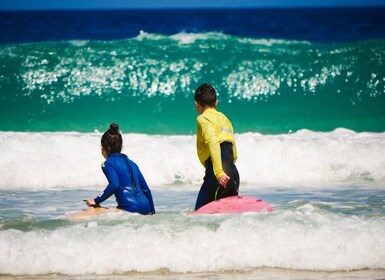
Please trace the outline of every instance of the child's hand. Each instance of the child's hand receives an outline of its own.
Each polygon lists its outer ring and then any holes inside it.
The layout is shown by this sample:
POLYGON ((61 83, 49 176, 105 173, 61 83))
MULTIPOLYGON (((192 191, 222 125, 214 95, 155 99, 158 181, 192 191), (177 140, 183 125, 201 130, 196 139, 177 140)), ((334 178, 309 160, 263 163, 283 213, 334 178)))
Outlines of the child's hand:
POLYGON ((86 203, 88 207, 92 207, 96 205, 95 201, 93 200, 95 199, 89 199, 85 201, 87 202, 86 203))
POLYGON ((222 175, 218 180, 218 183, 224 187, 225 189, 228 182, 230 179, 230 177, 226 174, 222 175))

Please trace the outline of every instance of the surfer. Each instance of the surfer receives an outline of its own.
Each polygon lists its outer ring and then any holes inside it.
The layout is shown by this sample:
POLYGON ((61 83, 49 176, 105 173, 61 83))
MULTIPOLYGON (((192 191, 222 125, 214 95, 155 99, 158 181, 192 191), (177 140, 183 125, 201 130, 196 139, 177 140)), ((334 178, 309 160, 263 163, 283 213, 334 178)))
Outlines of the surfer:
POLYGON ((198 195, 195 207, 196 210, 208 203, 221 198, 238 195, 238 192, 240 180, 238 171, 234 163, 237 158, 237 153, 232 124, 224 114, 215 109, 218 103, 216 91, 214 87, 208 84, 201 84, 195 92, 195 106, 198 113, 197 122, 197 138, 196 142, 198 158, 206 170, 205 171, 204 181, 198 195))
POLYGON ((102 164, 102 169, 108 181, 107 187, 94 199, 88 199, 86 202, 88 207, 95 207, 114 194, 117 202, 117 208, 131 212, 134 212, 142 214, 155 214, 155 209, 151 192, 142 174, 137 165, 124 154, 121 153, 123 141, 122 136, 119 132, 119 124, 112 123, 107 131, 103 135, 101 139, 101 152, 106 160, 102 164))

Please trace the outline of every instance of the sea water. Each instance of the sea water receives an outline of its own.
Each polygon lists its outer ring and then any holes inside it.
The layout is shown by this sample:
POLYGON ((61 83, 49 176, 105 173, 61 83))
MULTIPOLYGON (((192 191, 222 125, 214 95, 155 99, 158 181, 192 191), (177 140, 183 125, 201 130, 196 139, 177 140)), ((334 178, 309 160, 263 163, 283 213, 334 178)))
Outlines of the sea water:
MULTIPOLYGON (((263 135, 255 133, 238 134, 236 138, 239 149, 238 167, 241 173, 241 194, 262 198, 273 206, 273 212, 249 213, 238 215, 191 215, 204 168, 198 164, 194 150, 196 141, 193 136, 170 136, 135 134, 123 134, 125 142, 124 152, 137 162, 152 189, 157 213, 154 217, 135 214, 113 214, 81 221, 72 221, 65 216, 86 207, 81 200, 96 196, 107 184, 98 164, 103 160, 99 150, 100 133, 49 133, 1 132, 0 137, 2 152, 1 170, 2 174, 0 198, 1 219, 0 244, 2 251, 0 262, 1 273, 13 275, 45 275, 54 273, 69 275, 144 273, 152 273, 162 271, 170 276, 176 273, 199 273, 230 271, 248 272, 263 268, 274 268, 328 272, 384 269, 385 263, 384 219, 385 181, 385 133, 357 133, 342 129, 327 133, 301 131, 288 135, 263 135)), ((111 198, 105 205, 115 207, 115 202, 111 198)))
MULTIPOLYGON (((379 19, 377 10, 332 10, 221 11, 205 11, 200 14, 189 11, 178 11, 179 29, 174 31, 175 25, 152 25, 146 20, 150 14, 153 23, 173 11, 107 12, 100 22, 102 26, 80 24, 86 18, 95 19, 95 12, 70 12, 2 13, 2 18, 14 23, 14 32, 1 32, 0 108, 0 277, 12 279, 191 279, 195 278, 222 279, 346 279, 383 278, 385 271, 385 62, 385 47, 382 30, 384 23, 379 19), (202 82, 213 83, 219 94, 218 109, 228 115, 234 125, 239 158, 236 163, 241 177, 240 194, 258 197, 272 204, 273 212, 251 213, 232 215, 192 215, 195 200, 205 172, 196 155, 194 91, 202 82), (99 166, 104 160, 100 152, 100 138, 111 122, 119 122, 123 135, 124 153, 138 164, 152 191, 157 214, 150 216, 114 213, 79 221, 68 219, 69 214, 86 208, 83 199, 95 197, 108 184, 99 166), (22 31, 41 25, 46 19, 53 24, 36 33, 22 31), (353 16, 357 20, 344 29, 336 22, 353 16), (207 14, 218 19, 222 29, 207 22, 207 14), (289 32, 276 32, 275 26, 285 26, 289 32), (268 26, 254 19, 264 15, 268 26), (240 26, 229 24, 234 16, 240 26), (300 26, 308 26, 310 31, 300 30, 300 26), (374 26, 366 33, 365 26, 374 26), (31 24, 27 28, 22 18, 31 24)), ((103 204, 112 208, 117 205, 112 197, 103 204)))

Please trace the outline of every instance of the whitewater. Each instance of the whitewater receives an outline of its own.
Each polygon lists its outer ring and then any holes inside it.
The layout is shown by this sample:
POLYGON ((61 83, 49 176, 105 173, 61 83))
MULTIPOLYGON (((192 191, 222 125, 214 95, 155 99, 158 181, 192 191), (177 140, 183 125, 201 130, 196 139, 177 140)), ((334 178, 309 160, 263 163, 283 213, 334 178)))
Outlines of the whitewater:
MULTIPOLYGON (((236 134, 239 157, 237 165, 241 171, 242 185, 263 186, 291 186, 296 185, 321 186, 338 183, 372 185, 385 188, 385 133, 358 133, 345 129, 338 129, 331 132, 317 132, 302 130, 291 134, 267 135, 256 133, 236 134)), ((0 172, 3 176, 0 185, 1 190, 14 189, 27 189, 87 188, 102 187, 106 182, 100 168, 103 158, 100 152, 100 143, 101 133, 55 132, 0 132, 0 147, 2 151, 2 159, 0 163, 0 172)), ((195 135, 166 135, 124 134, 124 152, 139 165, 149 184, 155 187, 166 185, 184 184, 189 186, 199 184, 203 173, 203 168, 197 159, 195 147, 195 135)))

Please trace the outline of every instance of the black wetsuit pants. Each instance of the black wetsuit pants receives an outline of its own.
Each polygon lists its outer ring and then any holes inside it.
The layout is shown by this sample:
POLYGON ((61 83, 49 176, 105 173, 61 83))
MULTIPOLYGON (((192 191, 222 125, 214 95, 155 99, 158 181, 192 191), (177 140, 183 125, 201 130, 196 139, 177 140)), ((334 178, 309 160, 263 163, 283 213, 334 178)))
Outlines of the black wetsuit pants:
POLYGON ((214 174, 213 169, 211 158, 208 159, 205 164, 206 168, 204 180, 198 195, 195 207, 195 211, 196 210, 205 205, 215 200, 226 197, 238 195, 238 191, 240 182, 239 175, 238 171, 234 163, 234 159, 232 143, 228 142, 224 142, 220 144, 221 150, 221 156, 223 169, 226 174, 230 177, 230 179, 225 188, 219 184, 214 174))

